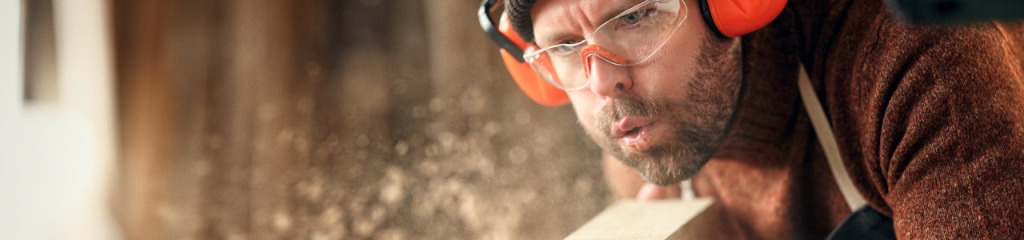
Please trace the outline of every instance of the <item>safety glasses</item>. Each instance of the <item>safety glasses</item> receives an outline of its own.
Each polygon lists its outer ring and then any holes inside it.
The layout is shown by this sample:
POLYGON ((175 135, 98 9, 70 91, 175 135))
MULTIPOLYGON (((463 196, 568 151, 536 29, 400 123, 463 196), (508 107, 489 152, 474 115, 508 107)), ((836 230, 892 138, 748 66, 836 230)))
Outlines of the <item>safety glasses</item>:
POLYGON ((595 57, 618 66, 631 66, 644 63, 660 50, 687 18, 688 6, 681 0, 646 0, 613 17, 602 24, 591 33, 582 39, 560 39, 558 44, 540 48, 533 44, 525 50, 523 57, 542 78, 558 88, 566 90, 575 90, 583 88, 589 83, 589 69, 591 59, 595 57))

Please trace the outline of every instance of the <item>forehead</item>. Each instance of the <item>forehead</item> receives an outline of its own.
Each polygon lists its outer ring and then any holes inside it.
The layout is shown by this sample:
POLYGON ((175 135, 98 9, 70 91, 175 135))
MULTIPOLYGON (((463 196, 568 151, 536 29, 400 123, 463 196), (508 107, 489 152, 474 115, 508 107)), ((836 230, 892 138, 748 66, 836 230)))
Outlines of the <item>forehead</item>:
POLYGON ((589 32, 610 18, 639 3, 644 0, 540 0, 530 9, 536 43, 547 43, 565 35, 582 36, 585 32, 589 32))

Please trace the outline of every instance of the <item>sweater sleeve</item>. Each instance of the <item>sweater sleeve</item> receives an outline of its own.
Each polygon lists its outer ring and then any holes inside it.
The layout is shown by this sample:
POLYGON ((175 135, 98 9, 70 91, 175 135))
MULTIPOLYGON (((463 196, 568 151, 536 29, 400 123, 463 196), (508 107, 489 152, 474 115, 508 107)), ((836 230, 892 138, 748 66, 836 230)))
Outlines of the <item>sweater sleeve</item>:
POLYGON ((898 22, 879 8, 852 6, 844 14, 850 21, 842 23, 827 44, 820 44, 824 54, 816 72, 827 93, 826 100, 846 166, 861 192, 873 207, 892 217, 898 237, 911 239, 956 238, 1003 238, 1024 236, 1024 78, 1022 25, 992 22, 958 26, 925 26, 898 22))

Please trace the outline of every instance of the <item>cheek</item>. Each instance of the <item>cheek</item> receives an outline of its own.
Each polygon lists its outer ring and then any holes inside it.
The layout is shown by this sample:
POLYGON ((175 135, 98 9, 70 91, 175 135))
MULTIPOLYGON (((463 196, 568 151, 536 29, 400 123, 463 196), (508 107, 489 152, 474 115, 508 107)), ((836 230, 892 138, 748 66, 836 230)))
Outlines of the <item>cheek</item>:
POLYGON ((673 102, 685 101, 692 94, 691 89, 687 87, 691 81, 694 81, 696 56, 686 51, 676 51, 680 49, 662 49, 670 51, 665 52, 667 57, 660 58, 652 64, 643 68, 639 68, 633 72, 634 78, 634 90, 637 94, 653 97, 657 99, 673 102))
POLYGON ((662 48, 646 66, 635 67, 631 73, 634 77, 634 86, 638 92, 653 93, 657 96, 673 100, 682 100, 687 98, 686 87, 689 81, 693 81, 697 67, 697 59, 700 55, 701 37, 706 31, 702 26, 689 26, 701 22, 688 20, 662 48))
POLYGON ((580 90, 578 91, 573 91, 567 92, 573 107, 580 122, 586 130, 591 131, 595 130, 594 127, 594 116, 597 111, 599 111, 598 104, 599 99, 596 94, 589 91, 580 90))

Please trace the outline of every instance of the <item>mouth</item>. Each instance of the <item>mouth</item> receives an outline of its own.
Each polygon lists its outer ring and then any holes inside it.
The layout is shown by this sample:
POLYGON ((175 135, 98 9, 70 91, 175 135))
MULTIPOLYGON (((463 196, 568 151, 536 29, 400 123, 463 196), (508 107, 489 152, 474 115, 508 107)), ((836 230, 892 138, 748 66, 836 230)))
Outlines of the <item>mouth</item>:
POLYGON ((655 134, 655 131, 658 126, 657 122, 650 118, 630 118, 628 117, 621 120, 612 127, 612 136, 623 148, 637 152, 642 151, 650 147, 655 142, 657 134, 655 134))

